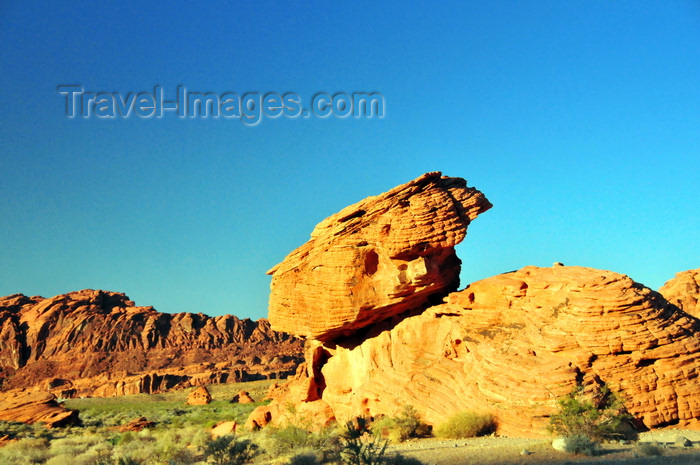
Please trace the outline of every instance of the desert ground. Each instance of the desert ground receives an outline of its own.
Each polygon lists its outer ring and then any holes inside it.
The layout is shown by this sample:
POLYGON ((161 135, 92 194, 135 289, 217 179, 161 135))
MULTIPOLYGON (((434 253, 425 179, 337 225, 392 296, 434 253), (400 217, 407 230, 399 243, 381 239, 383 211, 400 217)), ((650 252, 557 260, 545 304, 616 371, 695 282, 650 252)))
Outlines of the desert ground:
POLYGON ((575 455, 553 450, 549 439, 531 439, 496 437, 492 436, 454 440, 446 440, 434 438, 420 439, 394 445, 388 448, 388 453, 400 453, 405 456, 415 458, 428 465, 493 465, 538 464, 629 464, 650 465, 654 464, 687 465, 695 465, 700 463, 700 431, 666 429, 640 434, 639 444, 657 442, 663 451, 663 456, 646 456, 638 452, 638 444, 622 444, 612 443, 603 445, 600 455, 595 456, 575 455), (693 447, 681 447, 674 444, 677 436, 682 436, 692 441, 693 447))

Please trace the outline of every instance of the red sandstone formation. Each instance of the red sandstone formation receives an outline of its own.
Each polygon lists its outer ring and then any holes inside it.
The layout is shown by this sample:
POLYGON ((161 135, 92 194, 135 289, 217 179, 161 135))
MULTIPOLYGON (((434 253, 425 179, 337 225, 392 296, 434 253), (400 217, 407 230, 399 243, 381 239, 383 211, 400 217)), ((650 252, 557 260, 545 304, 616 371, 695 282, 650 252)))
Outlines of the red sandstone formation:
MULTIPOLYGON (((418 284, 403 292, 397 291, 403 281, 395 257, 428 257, 425 262, 436 263, 431 253, 453 255, 452 246, 463 238, 468 221, 458 223, 456 212, 478 212, 455 200, 437 187, 444 178, 431 174, 377 197, 368 199, 320 223, 309 241, 273 270, 270 317, 273 327, 308 337, 306 360, 292 380, 269 391, 274 402, 254 410, 245 425, 251 428, 297 420, 291 413, 321 425, 335 419, 343 422, 358 416, 395 415, 404 404, 412 404, 429 424, 436 424, 460 410, 484 411, 496 415, 500 434, 523 436, 541 435, 549 415, 556 411, 556 399, 580 383, 590 389, 603 384, 627 397, 627 408, 640 424, 650 428, 668 425, 700 427, 700 321, 670 304, 662 296, 618 273, 579 267, 526 268, 473 283, 464 290, 448 294, 456 272, 451 259, 423 274, 418 284), (433 224, 429 237, 445 237, 444 249, 422 236, 428 223, 433 224), (417 254, 412 230, 423 240, 425 255, 417 254), (433 291, 432 307, 421 297, 423 288, 433 291), (379 235, 389 223, 388 231, 403 231, 397 237, 379 235), (405 211, 415 205, 424 223, 405 211), (373 213, 375 204, 384 205, 380 215, 373 213), (370 250, 378 257, 367 262, 370 250), (389 201, 399 194, 401 201, 389 201)), ((473 205, 491 205, 474 190, 460 198, 478 199, 473 205)))
POLYGON ((29 423, 42 423, 49 428, 73 425, 79 424, 78 411, 68 410, 57 403, 54 395, 44 392, 28 392, 16 390, 14 391, 0 393, 0 420, 29 423))
POLYGON ((155 426, 154 422, 150 421, 145 417, 139 417, 123 425, 113 428, 120 432, 138 432, 144 429, 151 428, 155 426))
POLYGON ((236 433, 238 426, 236 421, 224 421, 215 425, 212 429, 211 434, 212 438, 216 439, 221 436, 229 435, 233 435, 236 433))
POLYGON ((247 391, 242 390, 239 393, 235 395, 231 401, 233 403, 255 403, 255 400, 251 397, 247 391))
POLYGON ((677 273, 674 278, 664 284, 659 291, 667 300, 682 310, 700 319, 700 268, 677 273))
POLYGON ((492 206, 477 189, 467 187, 464 179, 444 177, 436 172, 426 174, 415 180, 375 197, 370 197, 346 208, 317 225, 308 242, 294 251, 268 273, 272 275, 272 282, 268 317, 277 330, 325 341, 350 335, 363 327, 419 307, 435 298, 457 289, 459 282, 460 260, 456 257, 454 246, 464 239, 468 224, 478 215, 492 206))
POLYGON ((196 389, 189 393, 186 400, 186 404, 191 405, 206 405, 212 402, 212 398, 209 392, 206 387, 202 386, 196 389))
POLYGON ((302 342, 285 334, 273 331, 266 320, 253 321, 228 315, 213 318, 202 314, 181 313, 171 314, 159 313, 151 307, 138 307, 123 294, 102 291, 84 290, 46 299, 18 294, 0 299, 0 378, 2 389, 25 388, 37 385, 63 398, 82 396, 109 396, 140 393, 150 393, 198 385, 285 377, 294 371, 302 357, 302 342))

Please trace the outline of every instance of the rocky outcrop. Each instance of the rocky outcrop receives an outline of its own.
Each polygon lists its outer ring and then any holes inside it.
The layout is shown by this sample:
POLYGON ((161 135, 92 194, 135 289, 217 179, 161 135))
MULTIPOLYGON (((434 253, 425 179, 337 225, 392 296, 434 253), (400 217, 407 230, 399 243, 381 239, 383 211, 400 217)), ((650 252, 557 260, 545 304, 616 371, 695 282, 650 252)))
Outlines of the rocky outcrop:
POLYGON ((18 390, 9 392, 0 393, 0 420, 7 421, 29 423, 41 423, 49 428, 76 425, 80 423, 77 411, 67 409, 58 404, 55 397, 51 394, 44 392, 28 392, 18 390))
POLYGON ((127 423, 120 426, 113 428, 116 430, 123 433, 126 432, 138 432, 144 429, 154 428, 155 422, 150 421, 145 417, 140 417, 134 419, 127 423))
POLYGON ((247 391, 242 390, 232 398, 231 403, 255 403, 255 400, 251 397, 247 391))
MULTIPOLYGON (((602 385, 622 394, 639 427, 651 428, 672 425, 700 428, 700 322, 653 291, 623 275, 613 272, 558 264, 550 268, 531 267, 481 280, 456 293, 441 285, 452 277, 452 267, 438 268, 425 278, 440 283, 431 301, 413 300, 413 293, 406 293, 404 302, 394 302, 400 313, 383 313, 377 319, 362 316, 367 302, 359 255, 365 242, 345 244, 356 251, 330 253, 325 241, 313 242, 324 234, 315 232, 311 242, 289 255, 284 273, 296 274, 303 283, 312 262, 323 269, 326 254, 339 260, 332 265, 338 277, 318 282, 330 284, 326 298, 310 283, 294 288, 285 279, 272 279, 271 322, 295 334, 309 337, 305 360, 292 380, 270 390, 271 404, 254 410, 245 425, 252 428, 306 418, 320 426, 334 419, 344 422, 359 416, 395 415, 406 403, 414 406, 426 422, 434 425, 460 410, 482 411, 496 416, 499 434, 533 437, 542 434, 549 416, 556 411, 556 400, 580 384, 592 391, 602 385), (276 286, 290 294, 286 301, 277 295, 276 286), (322 308, 313 305, 316 299, 325 304, 322 308)), ((397 298, 394 287, 396 275, 391 272, 385 276, 389 283, 369 285, 377 303, 397 298)), ((347 234, 338 222, 343 218, 363 218, 354 207, 321 223, 333 228, 330 236, 347 234)), ((383 213, 384 217, 392 217, 391 209, 414 203, 410 195, 383 213)), ((390 241, 393 252, 386 257, 402 256, 400 241, 390 241)), ((415 251, 413 241, 405 240, 406 251, 415 251)), ((438 215, 433 222, 436 230, 444 226, 438 215)), ((383 250, 380 237, 371 249, 383 250)), ((423 281, 421 287, 430 288, 430 282, 423 281)), ((404 185, 392 191, 404 192, 404 185)), ((435 177, 431 174, 414 182, 435 177)))
POLYGON ((677 273, 674 278, 665 283, 658 291, 670 302, 682 310, 700 319, 700 268, 677 273))
POLYGON ((478 190, 468 187, 463 179, 444 177, 436 171, 375 197, 371 197, 348 207, 321 222, 314 230, 309 241, 291 253, 279 264, 268 272, 272 277, 268 318, 277 330, 326 341, 353 334, 359 329, 426 304, 457 288, 459 283, 460 262, 453 247, 464 239, 468 225, 476 216, 490 208, 491 204, 478 190))
POLYGON ((206 387, 202 386, 196 389, 189 393, 186 400, 186 404, 191 405, 206 405, 212 402, 212 398, 209 392, 206 387))
POLYGON ((235 435, 238 428, 237 421, 224 421, 217 424, 212 428, 211 432, 211 436, 215 439, 222 436, 231 435, 235 435))
POLYGON ((150 393, 203 384, 284 378, 294 371, 302 358, 302 341, 271 329, 267 320, 252 321, 228 315, 217 317, 188 313, 171 314, 159 313, 151 307, 137 306, 123 294, 96 290, 83 290, 46 299, 18 294, 0 298, 0 376, 3 390, 40 386, 62 398, 82 396, 108 396, 141 393, 150 393))

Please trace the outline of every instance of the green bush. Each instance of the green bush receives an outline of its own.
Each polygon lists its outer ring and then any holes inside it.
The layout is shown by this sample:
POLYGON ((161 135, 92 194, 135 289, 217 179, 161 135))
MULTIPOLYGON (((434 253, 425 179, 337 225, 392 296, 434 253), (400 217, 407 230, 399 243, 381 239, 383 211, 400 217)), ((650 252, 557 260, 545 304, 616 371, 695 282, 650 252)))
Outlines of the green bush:
POLYGON ((340 457, 343 464, 348 465, 372 465, 385 464, 386 462, 384 455, 389 442, 375 435, 369 441, 362 431, 354 427, 350 421, 346 425, 346 430, 342 438, 342 448, 340 452, 340 457))
POLYGON ((418 413, 414 407, 409 405, 405 405, 396 417, 391 417, 384 416, 374 422, 371 427, 372 432, 376 435, 389 438, 391 442, 402 442, 412 437, 416 437, 427 433, 428 429, 427 425, 422 421, 418 413))
POLYGON ((632 416, 627 413, 624 407, 624 402, 620 396, 610 391, 604 384, 590 396, 584 395, 582 386, 577 385, 568 395, 558 401, 559 412, 550 417, 549 430, 563 437, 585 436, 596 442, 608 439, 618 439, 623 438, 636 439, 636 435, 630 424, 632 416))
POLYGON ((51 456, 48 448, 49 444, 48 440, 44 438, 32 439, 26 438, 11 442, 0 449, 0 463, 4 464, 23 465, 43 464, 51 456))
POLYGON ((462 411, 452 416, 445 422, 437 426, 434 430, 436 436, 448 438, 465 438, 485 435, 494 432, 496 428, 496 423, 494 417, 489 414, 481 414, 469 411, 462 411))
POLYGON ((258 446, 248 439, 238 440, 232 435, 225 435, 210 441, 205 448, 205 456, 210 459, 217 465, 243 465, 250 462, 257 454, 258 446))
POLYGON ((295 455, 306 454, 312 451, 317 451, 322 453, 324 460, 337 454, 340 448, 340 438, 335 428, 331 427, 325 428, 319 431, 312 432, 295 425, 289 425, 282 428, 275 428, 269 427, 264 430, 263 437, 264 442, 263 447, 268 455, 275 457, 293 454, 295 455))
POLYGON ((292 457, 287 465, 319 465, 323 463, 316 453, 310 452, 306 452, 304 453, 300 453, 292 457))

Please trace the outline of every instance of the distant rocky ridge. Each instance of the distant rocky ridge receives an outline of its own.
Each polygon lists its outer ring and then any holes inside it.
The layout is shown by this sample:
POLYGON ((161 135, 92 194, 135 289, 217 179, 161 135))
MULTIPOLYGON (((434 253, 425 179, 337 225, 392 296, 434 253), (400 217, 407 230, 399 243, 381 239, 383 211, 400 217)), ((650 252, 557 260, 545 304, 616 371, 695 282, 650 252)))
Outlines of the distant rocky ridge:
POLYGON ((110 396, 140 393, 151 393, 202 384, 283 378, 294 372, 303 358, 302 351, 303 341, 284 333, 273 331, 266 319, 253 321, 229 315, 216 317, 189 313, 166 314, 158 312, 151 307, 137 306, 123 294, 96 290, 83 290, 49 298, 31 297, 20 294, 0 298, 0 378, 2 391, 17 389, 47 391, 60 398, 87 396, 110 396))
POLYGON ((698 272, 681 273, 662 289, 662 295, 616 272, 557 264, 549 268, 530 267, 478 281, 455 293, 460 263, 452 247, 463 239, 470 221, 491 206, 481 192, 466 186, 466 181, 430 173, 345 209, 318 224, 309 240, 271 271, 270 319, 273 327, 307 338, 306 360, 292 380, 271 390, 272 404, 256 408, 247 421, 247 427, 282 424, 304 418, 319 426, 338 421, 397 414, 403 405, 412 405, 427 423, 435 425, 461 410, 484 411, 496 416, 499 434, 534 437, 543 433, 548 417, 556 411, 556 400, 580 384, 590 392, 603 385, 623 395, 639 429, 675 425, 700 429, 700 322, 697 318, 698 272))

